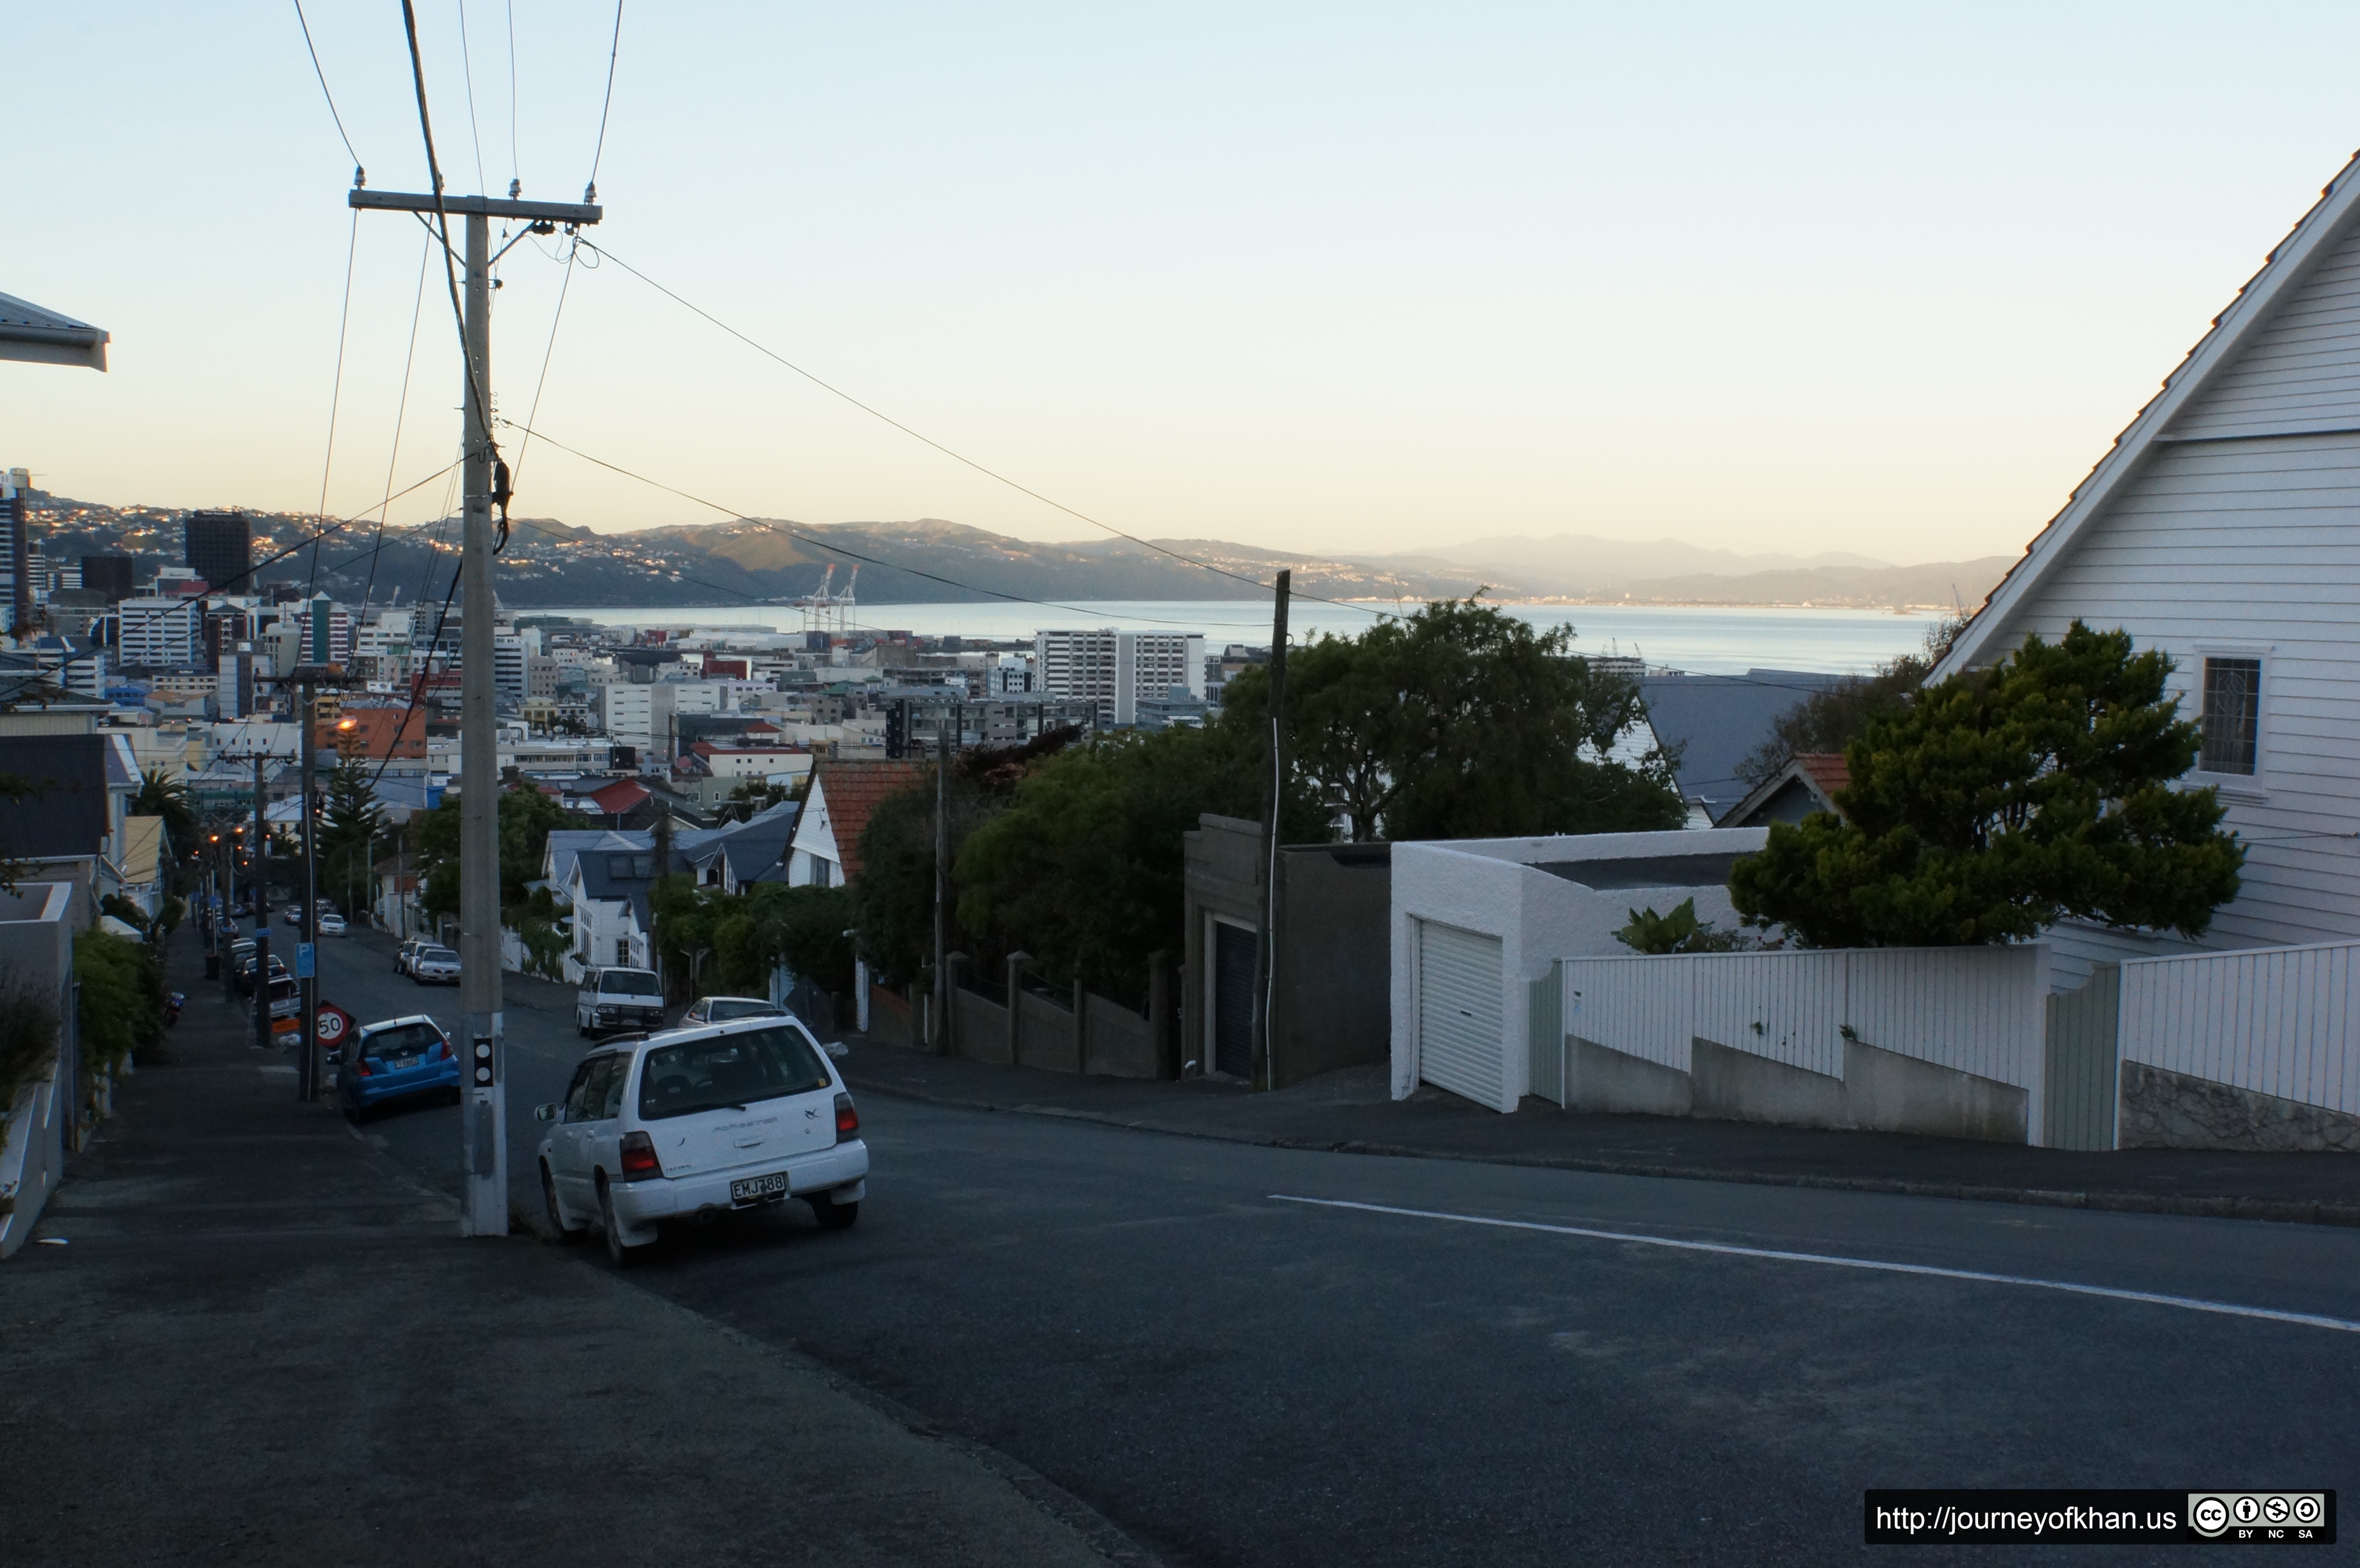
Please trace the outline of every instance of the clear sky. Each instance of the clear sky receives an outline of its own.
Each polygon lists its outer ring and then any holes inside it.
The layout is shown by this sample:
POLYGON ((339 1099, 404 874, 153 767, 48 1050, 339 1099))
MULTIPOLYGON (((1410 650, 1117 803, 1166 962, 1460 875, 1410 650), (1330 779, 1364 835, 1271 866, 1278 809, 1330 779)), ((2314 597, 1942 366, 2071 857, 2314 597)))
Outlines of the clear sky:
MULTIPOLYGON (((1344 553, 1494 534, 1571 531, 1914 561, 2016 550, 2038 528, 2360 141, 2360 7, 2346 5, 1257 5, 629 4, 598 185, 614 252, 819 375, 958 450, 1127 530, 1344 553)), ((320 499, 350 226, 348 158, 319 92, 291 2, 52 5, 0 5, 0 57, 10 60, 0 289, 110 329, 109 375, 0 363, 0 462, 32 467, 43 487, 90 500, 311 509, 320 499)), ((553 436, 740 510, 809 521, 940 517, 1042 539, 1091 533, 836 401, 611 267, 574 271, 538 419, 553 436)), ((590 168, 613 13, 606 0, 492 0, 468 3, 473 130, 456 0, 419 0, 436 135, 451 186, 577 201, 590 168)), ((376 212, 359 221, 329 510, 356 512, 383 493, 422 249, 411 220, 376 212)), ((425 187, 398 0, 306 0, 322 67, 375 189, 425 187)), ((612 529, 715 516, 546 451, 526 458, 518 510, 612 529)), ((438 266, 427 278, 399 482, 445 463, 457 440, 455 335, 438 266)), ((564 268, 527 244, 505 264, 494 351, 500 407, 527 417, 564 268)), ((437 509, 433 488, 395 505, 397 523, 437 509)))

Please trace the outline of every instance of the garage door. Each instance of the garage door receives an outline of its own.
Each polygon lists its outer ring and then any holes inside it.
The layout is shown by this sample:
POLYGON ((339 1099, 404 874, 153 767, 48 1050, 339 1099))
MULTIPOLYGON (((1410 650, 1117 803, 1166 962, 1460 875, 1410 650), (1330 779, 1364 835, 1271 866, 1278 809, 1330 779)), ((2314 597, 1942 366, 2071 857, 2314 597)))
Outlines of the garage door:
POLYGON ((1501 939, 1421 920, 1418 949, 1419 1075, 1425 1081, 1493 1108, 1501 1103, 1504 1070, 1502 1001, 1502 958, 1501 939))

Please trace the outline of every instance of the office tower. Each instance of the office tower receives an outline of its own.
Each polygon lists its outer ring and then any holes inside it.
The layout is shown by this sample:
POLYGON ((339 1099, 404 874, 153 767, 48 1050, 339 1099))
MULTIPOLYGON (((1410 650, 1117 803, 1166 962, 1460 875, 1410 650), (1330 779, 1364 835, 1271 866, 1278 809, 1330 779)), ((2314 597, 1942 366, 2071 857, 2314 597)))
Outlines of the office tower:
POLYGON ((252 593, 251 539, 248 520, 242 512, 190 512, 184 519, 184 563, 201 577, 213 593, 252 593))

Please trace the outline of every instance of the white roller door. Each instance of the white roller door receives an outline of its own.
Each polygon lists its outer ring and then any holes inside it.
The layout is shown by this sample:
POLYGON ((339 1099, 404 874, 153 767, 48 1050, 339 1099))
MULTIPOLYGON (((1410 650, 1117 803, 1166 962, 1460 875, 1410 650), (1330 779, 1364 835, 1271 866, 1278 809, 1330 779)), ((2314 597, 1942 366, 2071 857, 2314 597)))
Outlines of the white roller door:
POLYGON ((1502 1011, 1502 961, 1501 939, 1420 920, 1418 930, 1418 1075, 1426 1082, 1495 1109, 1501 1104, 1505 1065, 1502 1011))

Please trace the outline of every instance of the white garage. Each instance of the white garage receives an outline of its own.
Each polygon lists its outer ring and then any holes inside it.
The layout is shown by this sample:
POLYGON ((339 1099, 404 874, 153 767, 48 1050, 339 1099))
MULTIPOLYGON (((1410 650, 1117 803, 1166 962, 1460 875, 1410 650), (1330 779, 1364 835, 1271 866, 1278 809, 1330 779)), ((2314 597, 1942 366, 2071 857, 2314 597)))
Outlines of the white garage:
POLYGON ((1400 844, 1393 846, 1391 924, 1391 1035, 1393 1097, 1407 1097, 1423 1082, 1502 1112, 1513 1111, 1528 1090, 1531 982, 1546 977, 1559 958, 1628 953, 1614 935, 1636 908, 1667 912, 1692 896, 1699 916, 1729 929, 1736 920, 1725 889, 1729 867, 1738 856, 1762 847, 1765 828, 1400 844))

